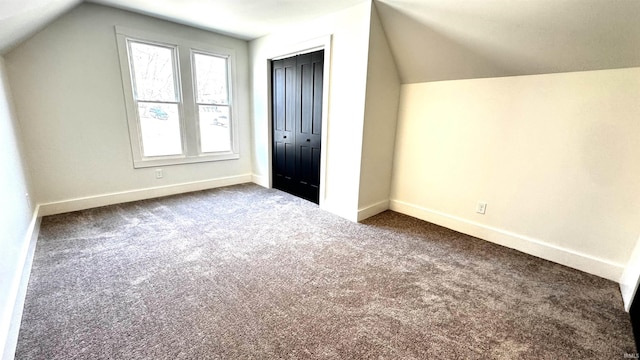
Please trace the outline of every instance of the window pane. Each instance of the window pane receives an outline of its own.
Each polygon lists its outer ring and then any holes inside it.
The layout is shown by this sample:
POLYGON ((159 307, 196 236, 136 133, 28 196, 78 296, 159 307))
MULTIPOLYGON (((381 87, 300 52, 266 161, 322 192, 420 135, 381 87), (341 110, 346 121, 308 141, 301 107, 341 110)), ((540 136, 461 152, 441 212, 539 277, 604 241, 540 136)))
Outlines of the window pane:
POLYGON ((227 75, 227 59, 214 56, 199 54, 194 54, 197 94, 197 103, 206 104, 228 104, 227 75))
POLYGON ((143 156, 147 157, 182 154, 182 143, 180 129, 180 121, 177 104, 169 104, 145 103, 139 102, 138 107, 141 131, 141 137, 143 148, 143 156))
POLYGON ((131 42, 131 55, 134 77, 134 91, 138 100, 176 102, 177 100, 174 75, 173 52, 172 48, 157 46, 141 43, 131 42))
POLYGON ((200 143, 202 152, 208 152, 231 151, 231 143, 230 120, 229 107, 225 106, 209 106, 199 105, 199 119, 200 143))

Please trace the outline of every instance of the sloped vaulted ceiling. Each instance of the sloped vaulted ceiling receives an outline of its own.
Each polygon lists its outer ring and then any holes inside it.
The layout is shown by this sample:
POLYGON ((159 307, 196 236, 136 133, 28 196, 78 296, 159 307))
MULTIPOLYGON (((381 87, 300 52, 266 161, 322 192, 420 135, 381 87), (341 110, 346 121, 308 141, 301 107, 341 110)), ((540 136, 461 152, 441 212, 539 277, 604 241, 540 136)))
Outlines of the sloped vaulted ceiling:
POLYGON ((81 2, 83 0, 0 0, 0 55, 5 53, 22 41, 26 39, 58 17, 81 2))
POLYGON ((444 80, 510 76, 620 68, 640 66, 640 1, 634 0, 375 0, 376 4, 399 70, 402 82, 411 83, 444 80))
POLYGON ((251 40, 276 31, 280 26, 310 20, 369 0, 87 0, 92 2, 145 14, 188 25, 205 29, 247 40, 251 40))
MULTIPOLYGON (((310 20, 369 0, 86 0, 95 3, 123 9, 227 35, 246 40, 251 40, 268 34, 287 24, 310 20)), ((0 54, 4 54, 17 44, 24 40, 73 7, 79 4, 83 0, 0 0, 0 54)))
MULTIPOLYGON (((391 47, 403 83, 578 71, 632 67, 640 66, 640 0, 374 0, 391 47)), ((249 40, 265 35, 286 24, 308 20, 370 0, 87 0, 96 3, 125 9, 249 40)), ((80 2, 82 0, 1 0, 0 5, 0 54, 4 54, 14 46, 80 2)))

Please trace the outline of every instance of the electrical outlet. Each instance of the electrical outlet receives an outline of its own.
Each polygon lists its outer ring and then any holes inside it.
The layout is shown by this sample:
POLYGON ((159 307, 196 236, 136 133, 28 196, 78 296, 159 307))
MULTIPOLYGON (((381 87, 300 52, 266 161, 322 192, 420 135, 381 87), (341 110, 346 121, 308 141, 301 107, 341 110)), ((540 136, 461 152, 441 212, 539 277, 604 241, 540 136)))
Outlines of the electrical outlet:
POLYGON ((163 169, 156 169, 155 171, 155 175, 156 179, 160 179, 163 178, 163 169))
POLYGON ((485 214, 486 212, 487 203, 485 202, 478 202, 476 209, 476 212, 480 214, 485 214))

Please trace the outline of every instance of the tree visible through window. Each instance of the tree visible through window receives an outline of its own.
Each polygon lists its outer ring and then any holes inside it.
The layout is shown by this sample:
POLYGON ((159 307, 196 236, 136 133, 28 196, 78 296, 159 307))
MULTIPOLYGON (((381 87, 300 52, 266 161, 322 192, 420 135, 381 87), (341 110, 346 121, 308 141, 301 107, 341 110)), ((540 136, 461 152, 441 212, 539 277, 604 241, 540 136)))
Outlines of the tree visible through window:
POLYGON ((235 159, 239 158, 233 106, 231 94, 234 54, 231 50, 185 40, 162 41, 149 39, 147 35, 137 36, 137 31, 115 28, 118 42, 131 142, 135 167, 143 167, 170 164, 235 159))
POLYGON ((229 122, 230 116, 227 77, 227 59, 215 56, 207 55, 198 53, 194 53, 195 74, 196 84, 196 100, 198 108, 200 137, 200 146, 202 152, 213 152, 230 150, 231 146, 231 142, 229 122))
POLYGON ((175 49, 166 47, 135 42, 130 42, 130 52, 135 98, 137 102, 143 155, 147 157, 183 154, 181 135, 181 124, 179 110, 179 93, 176 88, 175 73, 175 49))

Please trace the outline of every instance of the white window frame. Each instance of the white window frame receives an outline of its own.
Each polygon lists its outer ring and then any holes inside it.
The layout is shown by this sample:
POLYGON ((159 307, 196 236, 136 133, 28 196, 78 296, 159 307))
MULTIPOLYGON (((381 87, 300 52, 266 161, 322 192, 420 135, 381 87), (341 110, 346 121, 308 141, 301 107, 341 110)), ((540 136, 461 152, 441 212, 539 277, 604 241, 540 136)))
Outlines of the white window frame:
POLYGON ((116 26, 115 28, 123 87, 132 154, 134 168, 141 168, 180 164, 239 159, 238 115, 235 105, 235 86, 236 81, 235 64, 235 50, 184 39, 150 33, 143 31, 116 26), (143 156, 142 141, 137 101, 134 95, 134 91, 129 52, 129 45, 130 41, 174 48, 176 75, 176 89, 180 103, 178 104, 183 152, 178 155, 159 156, 147 157, 143 156), (196 97, 196 81, 194 77, 194 54, 201 54, 227 58, 227 76, 230 138, 231 149, 227 151, 203 153, 200 148, 200 140, 198 104, 196 97))

